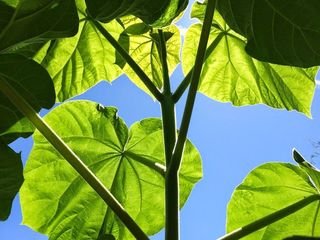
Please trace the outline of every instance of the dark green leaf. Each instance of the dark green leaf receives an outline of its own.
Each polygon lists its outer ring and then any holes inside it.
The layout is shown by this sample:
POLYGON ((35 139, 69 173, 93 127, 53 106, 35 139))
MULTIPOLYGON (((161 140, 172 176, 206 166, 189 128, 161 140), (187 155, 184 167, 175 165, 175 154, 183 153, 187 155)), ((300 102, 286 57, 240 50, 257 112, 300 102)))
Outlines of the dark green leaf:
POLYGON ((11 148, 0 142, 0 220, 5 220, 9 217, 11 210, 12 202, 20 188, 23 181, 23 168, 21 159, 20 154, 15 153, 11 148))
POLYGON ((188 4, 188 0, 152 0, 154 1, 146 0, 138 0, 134 1, 130 0, 86 0, 86 2, 90 15, 95 19, 99 21, 106 22, 110 21, 114 19, 129 15, 133 15, 143 20, 147 24, 151 25, 155 27, 163 27, 169 25, 176 18, 180 15, 182 11, 186 8, 188 4))
MULTIPOLYGON (((47 72, 37 63, 22 56, 11 54, 0 55, 0 81, 7 81, 16 91, 22 95, 25 99, 36 111, 40 111, 41 108, 51 108, 55 102, 55 94, 53 84, 51 79, 47 72)), ((22 134, 22 136, 28 135, 33 128, 27 120, 20 120, 24 117, 19 111, 4 94, 0 92, 0 136, 2 137, 7 134, 11 135, 11 138, 13 134, 15 138, 22 134)))
MULTIPOLYGON (((315 88, 315 83, 314 79, 318 68, 303 69, 292 67, 276 65, 258 61, 249 56, 245 51, 246 39, 230 29, 220 15, 216 12, 211 30, 206 59, 202 71, 199 91, 212 99, 223 102, 231 102, 237 106, 249 105, 261 103, 277 108, 284 108, 288 110, 296 110, 306 114, 308 116, 312 115, 310 111, 315 88)), ((198 42, 202 25, 197 24, 190 27, 186 35, 182 55, 182 64, 185 75, 193 67, 196 55, 198 42)), ((193 8, 192 12, 192 16, 196 17, 204 15, 206 4, 196 3, 193 8)))
MULTIPOLYGON (((230 232, 286 207, 313 195, 319 195, 318 191, 310 181, 308 175, 298 167, 290 164, 278 163, 268 163, 254 169, 236 189, 228 205, 227 216, 227 232, 230 232)), ((302 209, 266 227, 247 236, 241 239, 249 240, 276 239, 282 239, 286 237, 296 235, 320 237, 320 201, 316 201, 311 203, 302 209)))
MULTIPOLYGON (((129 130, 123 121, 117 115, 115 108, 105 107, 89 101, 76 101, 63 104, 52 111, 45 118, 46 122, 55 129, 62 138, 111 191, 141 228, 149 235, 156 234, 164 225, 164 156, 162 126, 160 119, 146 119, 136 123, 129 130)), ((90 187, 43 137, 37 131, 34 135, 35 144, 28 160, 24 174, 26 179, 21 191, 21 200, 23 216, 23 223, 38 231, 49 235, 51 240, 58 239, 68 240, 97 239, 98 235, 111 234, 118 240, 133 239, 133 237, 120 221, 97 194, 90 187)), ((200 155, 194 146, 188 141, 186 145, 183 161, 180 172, 180 199, 181 207, 185 203, 194 185, 202 176, 200 155)))
POLYGON ((320 1, 316 0, 244 0, 231 0, 227 1, 221 0, 218 3, 218 9, 231 28, 243 36, 247 38, 246 51, 255 58, 267 62, 302 67, 308 67, 320 65, 320 14, 320 1))
POLYGON ((0 1, 0 52, 6 52, 13 51, 9 48, 23 47, 25 44, 32 43, 39 43, 46 39, 59 38, 72 36, 76 34, 78 30, 78 17, 74 0, 22 0, 15 2, 18 4, 11 4, 15 6, 8 6, 8 1, 0 1))

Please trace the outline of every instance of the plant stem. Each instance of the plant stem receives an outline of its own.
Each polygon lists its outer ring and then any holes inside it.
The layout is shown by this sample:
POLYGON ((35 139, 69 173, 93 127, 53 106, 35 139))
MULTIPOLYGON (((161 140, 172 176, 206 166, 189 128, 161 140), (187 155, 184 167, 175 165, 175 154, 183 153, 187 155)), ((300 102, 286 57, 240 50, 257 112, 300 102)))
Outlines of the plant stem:
MULTIPOLYGON (((194 68, 194 66, 188 73, 180 84, 176 90, 173 95, 173 100, 175 103, 178 102, 181 97, 189 86, 192 75, 194 68)), ((221 32, 216 38, 209 46, 206 51, 205 58, 204 57, 205 61, 215 49, 220 42, 222 38, 226 33, 225 32, 221 32)))
POLYGON ((245 226, 235 230, 232 232, 218 239, 219 240, 234 240, 239 239, 248 235, 275 222, 292 214, 312 203, 315 201, 320 201, 320 195, 312 195, 310 196, 305 198, 291 205, 273 213, 245 226))
POLYGON ((130 216, 112 194, 94 174, 65 143, 54 131, 50 126, 46 124, 43 120, 37 113, 21 95, 4 79, 0 77, 0 89, 10 100, 19 110, 22 114, 30 120, 30 121, 38 130, 52 145, 69 163, 80 175, 99 195, 104 201, 114 212, 134 236, 138 239, 144 240, 148 240, 148 237, 137 224, 130 216))
MULTIPOLYGON (((159 30, 160 42, 159 47, 162 64, 164 87, 163 93, 164 95, 163 101, 161 103, 162 117, 164 137, 165 152, 166 166, 169 166, 172 156, 174 147, 176 143, 176 133, 177 131, 176 126, 175 107, 175 103, 173 102, 170 83, 167 61, 167 55, 165 39, 164 35, 162 30, 159 30)), ((176 214, 176 209, 179 209, 179 205, 177 206, 170 203, 172 198, 179 199, 178 181, 174 184, 167 179, 179 179, 177 178, 173 178, 168 174, 166 174, 165 179, 165 213, 166 219, 165 223, 166 235, 166 239, 178 239, 179 227, 179 218, 178 220, 174 217, 171 216, 176 214), (173 235, 171 230, 171 226, 177 226, 177 228, 173 235)))
POLYGON ((100 32, 118 52, 126 61, 135 73, 136 73, 147 88, 152 94, 159 102, 161 101, 163 97, 162 94, 153 83, 150 79, 140 67, 134 60, 127 52, 113 37, 100 23, 93 19, 91 19, 91 20, 100 32))
POLYGON ((167 59, 167 53, 165 36, 161 28, 158 30, 160 42, 160 56, 162 64, 163 81, 164 87, 163 94, 169 96, 167 95, 171 95, 171 90, 169 73, 167 59))
POLYGON ((178 174, 181 163, 183 151, 185 145, 195 100, 200 78, 202 67, 204 60, 214 13, 216 0, 208 0, 203 27, 202 28, 197 54, 195 63, 191 78, 191 83, 189 91, 178 137, 170 163, 167 169, 166 186, 168 195, 166 218, 167 223, 166 226, 166 240, 179 240, 179 183, 178 174))

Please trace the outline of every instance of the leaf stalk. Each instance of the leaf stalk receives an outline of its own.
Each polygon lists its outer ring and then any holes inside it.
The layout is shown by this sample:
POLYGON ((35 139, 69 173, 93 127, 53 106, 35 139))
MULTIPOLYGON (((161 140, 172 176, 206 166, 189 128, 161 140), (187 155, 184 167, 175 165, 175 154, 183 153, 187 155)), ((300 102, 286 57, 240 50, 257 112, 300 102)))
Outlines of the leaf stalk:
POLYGON ((267 226, 288 216, 296 212, 310 204, 316 201, 320 201, 320 195, 312 195, 310 196, 305 198, 291 205, 284 208, 264 217, 253 222, 245 226, 235 230, 219 238, 218 240, 236 240, 244 237, 267 226))

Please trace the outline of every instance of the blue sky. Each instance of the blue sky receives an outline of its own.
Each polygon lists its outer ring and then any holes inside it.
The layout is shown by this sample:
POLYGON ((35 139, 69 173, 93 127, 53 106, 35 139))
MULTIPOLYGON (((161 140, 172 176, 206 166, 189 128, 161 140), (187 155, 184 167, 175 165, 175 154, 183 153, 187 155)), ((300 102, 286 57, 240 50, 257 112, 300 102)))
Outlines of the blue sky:
MULTIPOLYGON (((234 189, 253 168, 263 163, 274 161, 289 162, 293 163, 291 155, 292 148, 297 148, 305 157, 309 159, 316 150, 312 144, 320 139, 320 87, 317 88, 312 108, 312 119, 294 111, 275 110, 264 105, 241 107, 234 107, 230 104, 216 102, 200 94, 198 95, 189 133, 189 137, 199 150, 202 156, 203 162, 204 177, 196 186, 181 213, 181 239, 185 240, 204 239, 215 239, 224 234, 226 206, 234 189)), ((116 106, 119 110, 119 114, 125 121, 129 125, 144 118, 153 117, 160 117, 160 105, 154 101, 123 76, 111 84, 103 82, 77 98, 82 99, 89 99, 105 105, 116 106)), ((9 220, 0 224, 0 240, 14 240, 18 239, 31 240, 48 239, 36 233, 24 226, 20 225, 21 217, 18 196, 14 203, 12 214, 9 220)), ((32 144, 32 139, 22 140, 17 141, 14 145, 15 151, 22 151, 23 160, 25 161, 32 144)), ((171 78, 175 87, 183 77, 180 66, 171 78)), ((177 107, 177 118, 179 124, 183 110, 184 98, 177 107)), ((186 26, 189 22, 186 16, 179 25, 186 26)), ((163 239, 163 232, 152 238, 158 240, 163 239)), ((314 158, 313 161, 320 167, 320 158, 314 158)))

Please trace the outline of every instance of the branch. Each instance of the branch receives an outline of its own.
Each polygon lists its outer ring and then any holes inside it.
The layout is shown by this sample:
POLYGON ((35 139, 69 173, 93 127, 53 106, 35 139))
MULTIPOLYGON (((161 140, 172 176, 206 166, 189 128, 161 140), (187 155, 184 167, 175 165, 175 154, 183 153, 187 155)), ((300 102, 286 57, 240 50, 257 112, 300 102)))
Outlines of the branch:
POLYGON ((171 90, 169 73, 167 59, 167 53, 165 36, 161 28, 158 30, 160 42, 159 46, 160 52, 160 56, 162 65, 162 69, 164 86, 163 94, 166 95, 171 95, 171 90))
POLYGON ((159 102, 162 100, 163 96, 161 93, 146 74, 128 53, 122 47, 113 37, 99 22, 93 19, 91 19, 91 20, 100 32, 110 43, 126 61, 135 73, 136 73, 147 88, 152 94, 159 102))
POLYGON ((245 226, 235 230, 232 232, 218 239, 219 240, 236 240, 246 236, 277 221, 282 219, 294 213, 312 203, 315 201, 320 201, 320 195, 312 195, 310 196, 305 198, 291 205, 273 213, 245 226))
POLYGON ((194 67, 191 78, 191 83, 180 129, 178 137, 168 168, 166 178, 166 227, 165 240, 179 240, 179 181, 178 174, 181 163, 183 150, 186 140, 188 130, 192 113, 199 82, 201 72, 206 50, 215 8, 215 0, 208 0, 208 4, 206 10, 204 24, 202 28, 198 50, 194 67))
POLYGON ((138 239, 144 240, 148 240, 148 237, 137 224, 130 216, 121 205, 118 201, 112 194, 94 174, 65 143, 51 128, 50 126, 46 124, 33 108, 29 104, 5 79, 0 78, 0 89, 8 98, 19 110, 22 114, 30 120, 30 121, 39 131, 52 145, 69 163, 80 175, 99 195, 104 201, 114 212, 134 236, 138 239))

